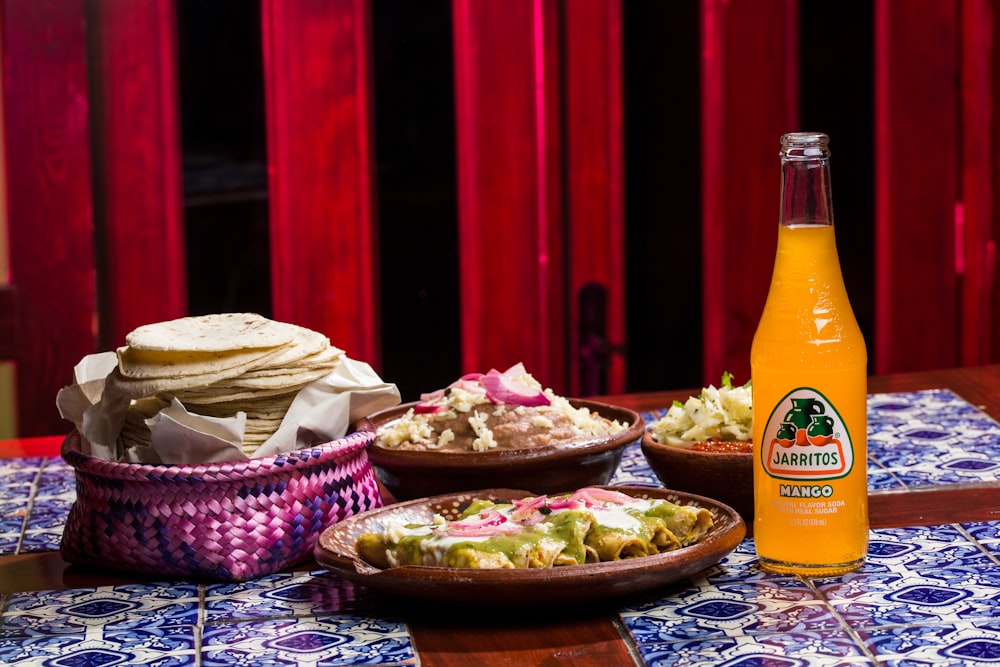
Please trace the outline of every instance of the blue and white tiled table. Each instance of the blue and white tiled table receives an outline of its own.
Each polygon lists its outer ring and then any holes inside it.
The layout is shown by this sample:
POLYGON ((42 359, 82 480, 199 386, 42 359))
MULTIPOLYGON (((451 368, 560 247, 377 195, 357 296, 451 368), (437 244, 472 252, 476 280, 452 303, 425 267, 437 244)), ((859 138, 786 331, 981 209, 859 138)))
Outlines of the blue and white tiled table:
MULTIPOLYGON (((658 666, 940 665, 1000 665, 1000 521, 873 530, 866 565, 855 573, 827 579, 808 579, 760 572, 750 537, 718 564, 687 581, 673 585, 654 600, 619 610, 621 629, 643 663, 658 666)), ((373 608, 366 592, 324 570, 276 574, 240 584, 199 584, 174 581, 4 594, 0 600, 0 665, 61 665, 418 665, 419 658, 404 618, 388 618, 373 608)), ((1000 424, 947 389, 929 391, 872 395, 869 399, 869 487, 884 489, 1000 480, 1000 424)), ((0 461, 0 555, 57 550, 65 516, 75 496, 72 470, 56 457, 0 461)), ((627 450, 613 483, 659 486, 637 444, 627 450)))

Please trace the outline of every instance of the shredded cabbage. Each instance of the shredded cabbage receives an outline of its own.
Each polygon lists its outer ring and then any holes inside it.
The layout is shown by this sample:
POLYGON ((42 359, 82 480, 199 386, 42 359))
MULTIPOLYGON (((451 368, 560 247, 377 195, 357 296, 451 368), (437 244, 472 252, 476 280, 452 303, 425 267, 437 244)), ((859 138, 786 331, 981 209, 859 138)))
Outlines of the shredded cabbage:
POLYGON ((733 387, 731 374, 727 372, 722 375, 721 387, 717 388, 713 385, 705 386, 699 395, 689 397, 686 402, 675 401, 664 416, 651 425, 652 436, 659 442, 681 447, 692 447, 695 443, 714 439, 728 441, 750 441, 752 436, 752 414, 751 381, 742 386, 733 387))

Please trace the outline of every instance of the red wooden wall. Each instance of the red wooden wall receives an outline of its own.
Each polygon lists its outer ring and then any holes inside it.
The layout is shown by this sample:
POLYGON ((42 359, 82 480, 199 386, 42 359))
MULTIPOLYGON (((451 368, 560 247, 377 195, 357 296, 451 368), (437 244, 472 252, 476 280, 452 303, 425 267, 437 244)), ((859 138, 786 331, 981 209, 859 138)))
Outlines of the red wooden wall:
POLYGON ((1000 231, 993 202, 996 185, 996 126, 999 116, 996 106, 996 3, 982 0, 927 3, 918 12, 908 4, 879 0, 875 3, 876 143, 876 296, 875 371, 886 372, 996 362, 1000 353, 994 245, 1000 231))
POLYGON ((73 365, 88 353, 122 344, 126 332, 142 323, 186 315, 186 300, 180 177, 180 153, 175 68, 174 9, 172 0, 137 3, 34 2, 17 0, 3 3, 5 157, 7 164, 7 226, 10 232, 12 316, 11 355, 17 362, 18 433, 39 435, 65 429, 55 407, 55 392, 71 380, 73 365))
POLYGON ((15 353, 19 413, 18 432, 26 436, 50 433, 61 424, 55 407, 55 388, 64 384, 76 361, 96 348, 96 301, 89 138, 89 110, 84 1, 52 3, 23 0, 3 3, 0 24, 3 54, 3 106, 6 168, 6 216, 10 255, 10 283, 4 319, 15 323, 2 332, 7 339, 2 347, 15 353))
POLYGON ((918 359, 924 367, 950 366, 956 364, 956 320, 955 216, 959 193, 958 92, 956 88, 957 2, 928 3, 920 12, 908 11, 903 4, 879 1, 876 5, 876 102, 875 106, 876 140, 876 328, 875 351, 877 371, 900 370, 918 359))
POLYGON ((456 81, 461 327, 463 370, 484 372, 491 367, 502 369, 520 360, 546 384, 563 376, 567 364, 562 352, 567 331, 561 308, 566 292, 561 277, 566 253, 561 227, 563 201, 559 195, 562 154, 557 122, 560 99, 557 42, 559 17, 556 3, 531 0, 497 3, 457 0, 453 4, 456 81))
MULTIPOLYGON (((623 212, 622 208, 621 25, 620 4, 609 0, 584 0, 563 5, 551 0, 518 0, 501 4, 471 0, 453 2, 456 86, 462 349, 464 371, 504 368, 521 360, 546 386, 576 393, 580 367, 576 334, 578 298, 583 285, 596 284, 606 291, 607 341, 623 343, 623 212)), ((610 391, 623 390, 622 357, 613 355, 607 383, 610 391)))
POLYGON ((262 0, 270 204, 272 305, 274 317, 324 332, 354 358, 377 364, 380 352, 373 149, 370 124, 371 105, 369 4, 364 0, 262 0))
POLYGON ((574 394, 599 393, 598 386, 611 393, 625 390, 625 273, 623 245, 625 241, 624 199, 625 195, 623 80, 623 20, 621 3, 614 0, 591 0, 565 4, 564 47, 566 112, 564 117, 566 166, 563 187, 567 204, 568 304, 570 328, 567 339, 571 353, 565 390, 574 394), (595 288, 603 294, 603 310, 588 312, 595 306, 586 300, 595 288), (598 319, 597 331, 593 331, 591 317, 598 319))
POLYGON ((961 247, 955 264, 961 287, 958 308, 960 352, 958 365, 975 365, 997 360, 1000 355, 1000 285, 996 271, 996 243, 1000 236, 1000 220, 997 216, 995 191, 999 182, 996 161, 999 117, 996 109, 998 86, 997 23, 1000 6, 987 0, 961 1, 958 19, 961 109, 960 113, 961 189, 961 224, 957 229, 956 242, 961 247))
POLYGON ((127 333, 141 324, 187 315, 187 281, 181 176, 181 150, 176 53, 176 15, 173 0, 150 0, 146 2, 101 2, 89 4, 90 78, 90 123, 96 149, 92 155, 94 208, 98 231, 97 251, 99 294, 108 307, 99 308, 101 349, 112 349, 123 344, 127 333))
MULTIPOLYGON (((184 315, 186 291, 178 129, 177 47, 173 0, 107 2, 6 0, 0 6, 11 284, 0 292, 0 351, 17 359, 22 435, 65 430, 54 409, 54 396, 82 355, 115 345, 137 323, 184 315)), ((464 371, 523 362, 548 385, 571 394, 582 388, 581 291, 597 285, 603 307, 601 349, 610 393, 629 389, 622 353, 634 331, 625 331, 628 287, 624 251, 629 180, 625 166, 623 70, 623 3, 616 0, 452 0, 457 153, 461 358, 464 371)), ((873 368, 881 372, 999 361, 1000 292, 995 267, 998 55, 996 0, 907 3, 872 0, 875 103, 871 110, 874 207, 870 230, 875 250, 873 368)), ((384 319, 380 309, 373 113, 371 0, 261 0, 267 122, 271 265, 273 316, 322 330, 356 357, 378 364, 384 319)), ((778 208, 777 144, 781 133, 800 128, 799 3, 795 0, 701 0, 699 26, 664 26, 664 31, 699 30, 702 60, 671 65, 701 70, 702 98, 678 100, 701 108, 701 183, 702 220, 663 220, 664 225, 699 224, 702 230, 702 382, 716 381, 723 369, 746 375, 749 345, 770 277, 778 208)))
POLYGON ((703 354, 704 382, 717 383, 725 370, 740 378, 750 378, 750 346, 767 294, 777 241, 780 177, 778 153, 780 135, 798 128, 797 10, 795 1, 730 2, 726 0, 702 0, 702 204, 703 354))

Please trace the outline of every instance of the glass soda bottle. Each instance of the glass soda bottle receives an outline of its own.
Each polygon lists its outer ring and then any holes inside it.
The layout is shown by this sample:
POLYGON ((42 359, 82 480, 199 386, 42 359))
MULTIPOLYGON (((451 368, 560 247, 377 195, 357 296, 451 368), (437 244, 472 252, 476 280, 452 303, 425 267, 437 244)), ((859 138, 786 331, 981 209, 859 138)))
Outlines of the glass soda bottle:
POLYGON ((867 475, 867 355, 864 340, 848 300, 835 242, 827 135, 819 133, 792 133, 781 137, 781 208, 776 257, 768 297, 751 347, 755 508, 753 532, 761 568, 776 572, 824 576, 855 570, 863 564, 868 542, 867 475))

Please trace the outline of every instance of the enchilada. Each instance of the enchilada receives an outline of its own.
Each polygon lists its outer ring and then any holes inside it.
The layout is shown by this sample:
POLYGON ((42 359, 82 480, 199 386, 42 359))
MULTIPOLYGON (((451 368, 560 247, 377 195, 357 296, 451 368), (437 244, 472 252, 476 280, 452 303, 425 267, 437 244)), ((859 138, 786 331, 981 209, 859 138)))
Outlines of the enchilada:
POLYGON ((620 560, 671 551, 695 543, 712 528, 712 515, 703 508, 680 505, 661 499, 638 498, 607 489, 591 487, 568 494, 529 497, 519 500, 496 502, 483 498, 472 502, 456 520, 449 521, 438 515, 429 523, 385 526, 381 531, 361 534, 356 541, 357 553, 366 561, 380 568, 420 565, 481 569, 540 568, 620 560))

